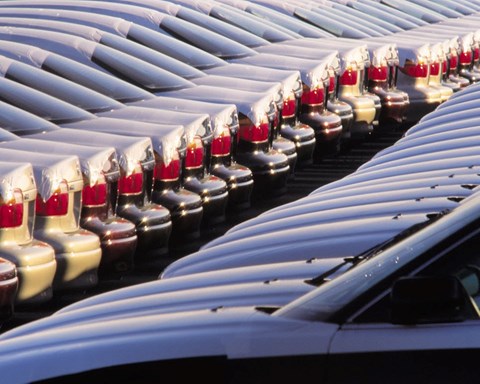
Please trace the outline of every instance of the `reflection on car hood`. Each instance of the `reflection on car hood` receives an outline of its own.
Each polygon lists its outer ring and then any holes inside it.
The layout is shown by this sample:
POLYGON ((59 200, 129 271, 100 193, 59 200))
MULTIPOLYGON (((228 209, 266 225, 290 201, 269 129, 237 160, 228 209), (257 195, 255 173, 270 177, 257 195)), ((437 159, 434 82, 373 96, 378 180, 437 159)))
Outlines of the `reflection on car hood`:
MULTIPOLYGON (((160 280, 137 285, 104 293, 72 304, 62 309, 56 313, 64 313, 96 305, 130 298, 139 297, 180 290, 210 287, 226 286, 234 284, 249 283, 266 283, 280 280, 302 280, 311 279, 330 271, 334 273, 345 270, 345 262, 343 258, 331 258, 319 259, 314 258, 298 261, 273 263, 265 265, 258 265, 243 267, 224 269, 220 271, 212 271, 175 277, 162 276, 160 280)), ((217 293, 222 295, 221 290, 217 293)))

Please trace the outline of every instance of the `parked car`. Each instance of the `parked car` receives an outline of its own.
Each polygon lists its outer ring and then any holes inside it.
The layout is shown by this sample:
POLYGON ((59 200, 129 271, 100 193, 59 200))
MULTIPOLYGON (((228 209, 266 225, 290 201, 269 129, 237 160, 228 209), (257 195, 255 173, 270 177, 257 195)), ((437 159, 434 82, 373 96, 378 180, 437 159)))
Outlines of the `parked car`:
POLYGON ((270 128, 276 113, 276 106, 268 94, 259 99, 258 93, 238 90, 199 85, 199 86, 178 91, 162 93, 162 96, 181 98, 200 101, 229 104, 234 102, 239 113, 239 128, 236 153, 238 162, 245 165, 252 170, 254 181, 254 187, 253 194, 258 198, 264 193, 263 197, 282 194, 286 192, 287 179, 290 173, 288 158, 283 154, 271 148, 270 128))
MULTIPOLYGON (((441 91, 429 85, 430 66, 432 61, 430 45, 421 41, 407 41, 400 40, 395 43, 398 49, 399 63, 399 68, 397 78, 397 84, 398 88, 408 93, 410 102, 407 113, 405 125, 409 126, 415 124, 424 115, 432 111, 442 103, 442 98, 441 91)), ((385 38, 380 39, 371 39, 374 41, 379 41, 386 42, 385 38)), ((451 95, 452 89, 444 90, 451 95)))
MULTIPOLYGON (((2 283, 1 298, 1 318, 4 319, 11 316, 15 307, 19 308, 38 305, 49 301, 53 295, 52 285, 57 266, 53 247, 48 244, 33 237, 33 224, 35 220, 35 203, 37 192, 33 168, 30 163, 20 162, 2 162, 0 166, 3 181, 2 186, 2 221, 0 229, 0 235, 2 246, 0 254, 2 283)), ((1 131, 1 138, 14 136, 12 135, 5 135, 6 131, 1 131)))
MULTIPOLYGON (((15 74, 12 79, 19 81, 50 94, 65 100, 87 110, 102 116, 121 116, 132 119, 136 116, 144 121, 156 121, 160 119, 166 123, 171 122, 176 125, 183 121, 190 131, 195 128, 191 124, 200 124, 197 129, 204 132, 205 136, 202 140, 202 145, 209 147, 212 137, 210 129, 204 130, 203 124, 209 124, 206 121, 207 115, 203 114, 203 121, 197 111, 193 111, 189 114, 179 112, 175 113, 162 108, 162 100, 148 94, 143 94, 140 89, 131 89, 120 80, 70 60, 61 58, 53 53, 36 49, 37 54, 42 55, 42 67, 48 71, 48 64, 52 65, 50 70, 60 75, 60 79, 44 71, 36 72, 38 76, 32 76, 33 69, 22 67, 21 63, 10 62, 5 68, 5 73, 15 74), (53 78, 59 83, 64 87, 49 87, 53 78), (105 96, 117 97, 121 101, 128 104, 131 108, 127 108, 123 104, 105 96), (137 109, 148 105, 150 110, 137 109), (85 89, 92 86, 92 90, 85 89), (80 84, 72 84, 73 81, 80 84), (92 79, 98 80, 93 83, 92 79), (67 82, 65 78, 72 81, 67 82), (144 102, 149 99, 149 103, 144 102)), ((195 192, 199 192, 199 186, 190 181, 191 194, 183 185, 175 184, 174 189, 162 194, 160 203, 168 206, 174 211, 184 212, 178 219, 187 219, 184 209, 192 209, 198 211, 198 207, 202 202, 195 192), (181 210, 177 207, 183 203, 181 210)), ((204 159, 204 165, 207 169, 200 168, 205 174, 197 184, 200 184, 200 192, 205 199, 210 196, 210 204, 204 201, 207 206, 212 206, 212 218, 218 219, 224 217, 225 195, 225 183, 217 178, 208 176, 208 162, 204 159), (219 202, 215 208, 213 202, 219 202)), ((31 65, 37 65, 38 61, 32 59, 32 46, 27 45, 4 42, 3 54, 31 65)), ((248 185, 249 173, 248 169, 242 169, 239 176, 246 182, 246 197, 239 196, 241 202, 249 198, 250 185, 248 185)), ((162 192, 169 182, 161 187, 162 192)), ((243 189, 239 187, 238 194, 242 193, 243 189)), ((190 139, 193 140, 193 136, 189 134, 190 139)), ((181 179, 179 174, 176 179, 181 179)), ((236 202, 233 198, 232 204, 236 202)), ((166 128, 165 124, 160 124, 166 128)))
MULTIPOLYGON (((89 7, 89 3, 84 4, 77 2, 74 4, 63 3, 65 9, 79 9, 88 10, 91 12, 97 12, 117 15, 128 18, 129 13, 125 14, 125 12, 132 12, 131 18, 146 27, 153 28, 158 31, 158 25, 152 25, 151 20, 147 19, 138 20, 139 17, 138 12, 141 7, 137 7, 125 5, 121 7, 122 13, 118 14, 115 8, 107 4, 97 4, 92 8, 89 7)), ((216 55, 223 58, 234 58, 240 55, 237 53, 233 52, 236 48, 240 52, 248 52, 255 55, 255 51, 248 50, 247 46, 243 47, 233 42, 226 45, 226 41, 224 37, 214 34, 207 30, 205 33, 210 33, 210 38, 207 46, 203 46, 203 41, 198 41, 192 42, 195 46, 199 44, 201 48, 211 52, 211 48, 216 55)), ((290 132, 292 129, 285 129, 281 131, 287 138, 303 146, 302 140, 298 138, 298 133, 294 126, 294 132, 290 132)), ((169 48, 166 53, 165 46, 161 48, 157 45, 157 50, 160 48, 162 52, 173 56, 179 60, 182 54, 178 53, 181 47, 176 48, 173 53, 169 48)), ((170 28, 176 28, 176 22, 172 24, 171 16, 157 12, 158 20, 162 20, 169 21, 170 28)), ((188 24, 180 24, 178 33, 182 34, 185 33, 190 34, 192 31, 188 28, 184 29, 188 24)), ((202 30, 195 29, 195 36, 198 40, 202 34, 202 30)), ((333 121, 332 129, 338 128, 338 121, 333 121)), ((188 59, 181 60, 191 62, 194 55, 189 55, 188 59)), ((333 118, 327 115, 326 120, 330 124, 333 118)), ((306 128, 304 125, 300 127, 300 133, 304 132, 306 128)), ((183 38, 188 40, 192 43, 190 35, 183 38)), ((173 18, 173 21, 177 20, 179 24, 185 21, 173 18)), ((135 39, 145 44, 145 35, 142 40, 135 39)), ((286 82, 285 77, 282 77, 282 83, 286 82)), ((195 66, 199 64, 195 57, 195 66)), ((325 126, 317 122, 319 126, 323 127, 325 126)), ((152 46, 151 40, 147 45, 152 46)), ((238 78, 243 76, 234 76, 238 78)), ((144 34, 145 30, 140 33, 144 34)))
MULTIPOLYGON (((301 36, 318 38, 325 37, 332 37, 333 35, 314 26, 310 25, 264 6, 247 1, 225 0, 217 1, 216 4, 226 4, 240 9, 257 17, 262 21, 266 20, 276 25, 281 26, 301 36)), ((210 16, 221 18, 223 12, 214 10, 210 12, 210 16)), ((230 19, 233 23, 235 21, 230 19)))
MULTIPOLYGON (((286 71, 269 69, 238 64, 231 66, 226 62, 183 42, 157 32, 115 17, 78 11, 39 9, 15 9, 5 8, 1 14, 11 18, 10 23, 15 25, 18 21, 17 16, 35 16, 35 23, 39 23, 37 19, 41 17, 46 20, 55 20, 55 23, 42 23, 53 29, 58 19, 67 22, 68 33, 79 33, 84 37, 95 39, 103 44, 120 49, 126 49, 125 44, 120 44, 110 35, 102 40, 100 32, 92 33, 91 29, 83 30, 77 27, 71 28, 72 23, 100 28, 106 33, 115 33, 114 37, 125 39, 127 36, 118 33, 125 28, 131 31, 132 39, 154 50, 168 55, 202 70, 207 74, 220 75, 251 80, 280 82, 283 84, 284 104, 279 117, 280 135, 294 142, 297 150, 297 161, 301 164, 308 164, 312 159, 312 154, 315 143, 312 139, 312 128, 305 124, 299 122, 297 116, 298 103, 295 103, 294 99, 300 99, 302 88, 298 88, 297 79, 292 77, 300 77, 298 71, 286 71), (124 25, 120 30, 116 27, 119 23, 124 25)), ((198 77, 198 73, 191 72, 187 78, 198 77)), ((175 69, 169 66, 170 71, 175 69)), ((145 52, 143 58, 147 59, 145 52)))
MULTIPOLYGON (((167 209, 159 205, 150 203, 146 198, 146 188, 143 184, 144 174, 154 167, 154 158, 151 138, 139 136, 128 137, 124 135, 95 132, 94 129, 101 120, 72 123, 72 128, 78 124, 79 129, 72 129, 62 128, 23 109, 2 102, 0 105, 2 112, 0 116, 3 128, 20 136, 62 143, 67 142, 73 144, 102 147, 107 143, 114 147, 118 156, 117 160, 120 168, 120 177, 118 181, 112 184, 111 193, 112 210, 119 216, 134 223, 137 237, 136 258, 157 257, 166 254, 172 229, 171 214, 167 209)), ((116 126, 131 131, 131 124, 128 120, 108 120, 110 129, 116 126)), ((137 124, 138 129, 143 128, 145 124, 137 124)), ((39 109, 43 108, 39 101, 39 109)), ((54 107, 59 105, 53 102, 54 107)), ((57 112, 62 112, 60 107, 57 112)))
MULTIPOLYGON (((35 153, 31 150, 16 150, 3 148, 0 152, 1 160, 5 162, 30 162, 33 166, 35 182, 38 187, 38 192, 35 202, 35 221, 33 227, 33 236, 39 240, 51 245, 55 251, 56 267, 52 287, 54 291, 75 290, 91 288, 98 284, 98 269, 101 258, 101 252, 100 241, 97 235, 79 227, 83 181, 78 157, 74 155, 64 156, 60 155, 35 153)), ((47 271, 52 269, 47 267, 47 271)))
POLYGON ((443 14, 428 7, 423 6, 410 1, 406 2, 401 2, 397 0, 381 0, 382 3, 392 8, 396 9, 432 24, 441 22, 449 18, 449 16, 443 14))
POLYGON ((12 316, 14 312, 16 295, 19 286, 19 282, 15 264, 6 259, 1 259, 1 268, 0 270, 5 283, 2 287, 0 299, 0 321, 5 321, 9 320, 12 316))
POLYGON ((309 293, 281 306, 216 306, 205 309, 157 314, 154 309, 147 314, 134 308, 142 299, 131 300, 131 312, 115 315, 113 310, 95 318, 96 306, 81 311, 59 314, 15 329, 2 335, 0 343, 5 377, 11 383, 49 379, 98 382, 120 373, 125 379, 131 376, 131 382, 150 379, 154 376, 172 374, 180 381, 189 380, 193 368, 199 378, 207 377, 214 382, 253 381, 270 382, 311 378, 313 374, 327 375, 332 382, 355 382, 360 377, 373 381, 403 382, 410 377, 439 381, 475 380, 476 374, 470 367, 474 357, 468 357, 468 352, 477 349, 476 323, 479 319, 475 301, 478 290, 478 279, 471 266, 477 259, 474 244, 478 239, 478 204, 476 198, 471 198, 462 205, 430 222, 422 229, 372 257, 358 261, 350 270, 321 285, 309 293), (441 359, 430 359, 434 353, 447 354, 451 363, 454 358, 455 371, 441 359), (399 364, 393 356, 411 357, 415 353, 415 364, 399 364), (373 357, 382 369, 373 371, 367 362, 373 357), (221 373, 211 378, 212 370, 221 373), (75 320, 81 314, 86 320, 75 320), (184 343, 185 337, 195 343, 184 343), (329 364, 321 364, 328 358, 329 364))
POLYGON ((410 30, 422 25, 427 25, 427 22, 395 9, 387 6, 378 1, 372 0, 348 0, 346 5, 354 9, 360 11, 365 14, 369 14, 375 17, 386 21, 405 30, 410 30))
MULTIPOLYGON (((160 80, 157 76, 155 82, 156 80, 159 86, 152 85, 151 81, 148 76, 146 78, 144 73, 148 73, 148 69, 147 72, 136 70, 133 74, 132 82, 141 81, 136 76, 143 77, 142 81, 145 89, 156 90, 156 91, 163 90, 157 94, 160 95, 166 94, 169 89, 171 91, 183 88, 197 88, 194 84, 178 77, 174 77, 172 81, 180 80, 177 86, 168 85, 164 83, 160 84, 160 80), (135 77, 138 80, 134 80, 135 77)), ((48 47, 53 38, 58 44, 57 48, 61 54, 67 54, 60 49, 63 47, 71 48, 67 42, 77 41, 80 45, 80 41, 76 38, 72 36, 70 37, 66 35, 47 31, 40 31, 35 35, 48 47), (39 34, 43 35, 44 40, 40 38, 39 34)), ((218 202, 218 197, 221 196, 226 198, 225 191, 226 193, 226 184, 223 188, 219 188, 219 184, 225 183, 219 179, 212 176, 206 175, 209 180, 204 181, 204 188, 201 190, 207 189, 205 183, 207 181, 211 181, 210 185, 212 190, 210 197, 216 196, 218 202), (220 189, 220 195, 218 192, 220 189)), ((17 41, 21 41, 33 43, 32 37, 26 28, 20 31, 23 28, 18 28, 18 39, 12 35, 8 38, 17 41)), ((116 66, 123 62, 121 58, 122 56, 117 57, 118 60, 113 59, 116 57, 113 51, 110 51, 113 57, 104 57, 105 62, 112 61, 111 66, 116 66)), ((263 108, 270 108, 269 104, 270 100, 266 99, 262 94, 251 92, 256 95, 256 100, 260 99, 264 103, 263 108)), ((74 57, 79 59, 84 58, 82 54, 74 48, 72 48, 74 57)), ((275 113, 269 113, 269 125, 272 124, 276 115, 276 110, 275 113)), ((282 194, 286 187, 285 184, 287 179, 283 179, 284 183, 277 192, 282 194)), ((258 164, 258 156, 254 153, 248 155, 256 158, 258 164)), ((86 59, 86 64, 95 65, 92 61, 86 59)), ((81 42, 87 45, 91 45, 89 41, 83 40, 81 42)), ((229 101, 230 104, 234 100, 223 100, 223 102, 229 101)), ((226 199, 222 199, 225 203, 221 205, 225 207, 226 199)), ((148 63, 144 62, 145 65, 150 65, 153 69, 153 66, 148 63)), ((263 163, 260 167, 266 167, 263 163)), ((175 94, 168 94, 171 96, 175 96, 175 94)), ((250 164, 242 162, 247 166, 250 164)), ((102 47, 96 44, 97 48, 102 47)), ((286 157, 284 154, 279 155, 286 157)), ((128 72, 122 72, 125 74, 128 72)), ((270 132, 270 127, 268 129, 270 132)), ((275 105, 273 105, 274 109, 275 105)))
POLYGON ((98 272, 100 278, 111 275, 121 275, 133 269, 133 263, 137 242, 137 236, 134 224, 113 214, 112 205, 112 184, 116 186, 120 173, 116 152, 113 147, 92 147, 68 143, 61 143, 50 141, 16 137, 11 140, 6 140, 0 143, 0 148, 32 151, 45 154, 49 153, 65 155, 75 154, 79 159, 84 182, 82 193, 82 206, 80 216, 80 226, 99 236, 102 250, 102 255, 98 272))

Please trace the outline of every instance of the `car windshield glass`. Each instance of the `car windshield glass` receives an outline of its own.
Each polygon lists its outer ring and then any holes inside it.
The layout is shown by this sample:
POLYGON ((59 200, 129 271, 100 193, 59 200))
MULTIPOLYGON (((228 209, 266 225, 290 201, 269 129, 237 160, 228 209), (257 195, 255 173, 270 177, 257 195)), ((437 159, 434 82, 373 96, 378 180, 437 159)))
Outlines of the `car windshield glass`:
POLYGON ((259 8, 250 7, 246 10, 253 15, 261 19, 266 19, 278 24, 304 37, 331 37, 334 36, 330 33, 304 23, 291 17, 269 9, 265 7, 259 8))
POLYGON ((101 94, 90 90, 73 82, 39 69, 31 67, 25 64, 17 63, 13 63, 8 68, 5 78, 12 80, 70 103, 78 107, 93 113, 121 108, 123 104, 101 94))
POLYGON ((175 58, 196 68, 202 70, 227 65, 224 61, 217 57, 198 48, 170 36, 164 35, 139 25, 132 24, 126 37, 130 40, 137 42, 146 46, 175 58))
POLYGON ((186 42, 218 57, 224 59, 240 58, 254 55, 256 52, 250 48, 218 34, 182 20, 173 17, 163 19, 160 27, 167 32, 178 39, 186 42))
POLYGON ((174 73, 184 79, 191 79, 203 76, 203 73, 191 66, 169 56, 158 52, 145 46, 112 34, 103 34, 100 43, 123 52, 157 66, 167 71, 174 73))
POLYGON ((241 12, 237 10, 232 10, 225 7, 214 7, 211 11, 210 15, 219 19, 246 30, 270 42, 277 42, 292 39, 294 36, 290 33, 286 33, 271 27, 268 23, 264 23, 260 20, 256 20, 250 15, 241 12))
MULTIPOLYGON (((249 47, 256 47, 268 43, 267 41, 255 34, 250 33, 244 30, 245 28, 240 29, 235 27, 236 23, 231 23, 229 19, 225 20, 212 10, 211 16, 206 15, 196 11, 186 8, 182 8, 177 12, 177 17, 214 32, 231 39, 234 41, 249 47), (223 22, 222 20, 227 21, 227 23, 223 22)), ((219 15, 223 15, 223 11, 222 13, 219 15)))
POLYGON ((333 19, 316 14, 315 12, 297 8, 295 11, 295 16, 301 20, 314 25, 329 32, 338 37, 361 38, 371 37, 365 33, 349 27, 333 19))
POLYGON ((446 211, 441 214, 431 218, 426 226, 419 226, 424 230, 418 231, 419 227, 413 228, 414 232, 393 245, 387 243, 387 248, 375 249, 375 257, 370 257, 360 262, 353 268, 306 295, 288 304, 274 313, 275 316, 282 316, 307 320, 327 321, 343 308, 369 290, 411 262, 440 241, 446 238, 470 222, 478 218, 479 202, 477 197, 477 201, 469 200, 474 203, 472 209, 466 208, 473 205, 467 203, 462 209, 454 210, 457 214, 453 215, 446 211))
POLYGON ((400 10, 418 18, 426 21, 432 23, 440 22, 447 19, 446 17, 441 15, 426 8, 407 2, 403 1, 391 0, 382 0, 383 3, 393 8, 400 10))
POLYGON ((127 82, 105 73, 61 56, 52 54, 46 58, 42 65, 42 69, 75 82, 121 102, 129 102, 151 98, 155 97, 148 92, 127 82))
POLYGON ((0 127, 19 136, 52 131, 60 129, 60 128, 49 122, 39 117, 4 102, 0 102, 0 127))
POLYGON ((4 78, 0 78, 0 99, 5 102, 34 114, 47 120, 57 124, 69 123, 93 118, 95 116, 88 112, 56 98, 35 90, 31 88, 4 78))
POLYGON ((156 66, 105 46, 98 45, 95 50, 92 56, 92 61, 116 76, 142 88, 151 92, 170 91, 191 87, 193 84, 182 78, 156 66))
POLYGON ((363 0, 351 3, 350 6, 363 12, 371 14, 393 23, 393 24, 405 29, 411 29, 423 25, 428 24, 424 21, 392 8, 388 9, 388 7, 382 4, 363 0))

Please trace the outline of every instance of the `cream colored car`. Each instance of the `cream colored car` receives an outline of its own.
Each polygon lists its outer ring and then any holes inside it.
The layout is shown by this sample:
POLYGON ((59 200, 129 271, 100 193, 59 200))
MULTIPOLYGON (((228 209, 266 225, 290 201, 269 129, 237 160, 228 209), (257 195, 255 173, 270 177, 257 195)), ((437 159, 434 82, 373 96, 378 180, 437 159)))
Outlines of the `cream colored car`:
POLYGON ((23 161, 30 162, 33 167, 33 173, 38 190, 35 202, 35 220, 33 228, 33 234, 36 239, 43 241, 54 248, 57 266, 53 282, 53 290, 78 289, 85 289, 96 285, 98 281, 98 269, 102 255, 99 237, 91 232, 80 228, 79 224, 81 208, 82 189, 84 184, 79 159, 76 155, 68 156, 36 153, 32 151, 22 150, 14 150, 2 148, 0 152, 0 161, 15 162, 23 161))
POLYGON ((15 299, 15 305, 26 305, 43 303, 51 299, 53 281, 56 270, 56 262, 54 249, 46 243, 33 238, 33 227, 35 216, 35 202, 37 194, 37 187, 35 181, 33 168, 31 164, 22 162, 17 163, 0 161, 0 217, 0 257, 9 260, 16 265, 19 284, 15 299))

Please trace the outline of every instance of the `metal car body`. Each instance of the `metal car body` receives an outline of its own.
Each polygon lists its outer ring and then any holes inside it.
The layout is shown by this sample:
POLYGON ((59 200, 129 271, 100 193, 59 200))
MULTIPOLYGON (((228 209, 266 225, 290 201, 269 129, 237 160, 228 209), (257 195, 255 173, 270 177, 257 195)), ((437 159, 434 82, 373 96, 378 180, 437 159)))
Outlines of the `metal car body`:
MULTIPOLYGON (((37 187, 35 181, 33 168, 30 163, 21 162, 17 163, 4 161, 0 166, 2 173, 2 221, 0 232, 2 246, 0 254, 3 280, 1 298, 1 315, 8 317, 12 314, 13 306, 25 307, 38 305, 51 300, 53 292, 52 286, 57 266, 53 247, 48 244, 33 237, 33 227, 35 219, 35 202, 37 195, 37 187), (12 272, 9 262, 15 266, 12 272), (9 263, 3 263, 7 259, 9 263)), ((4 132, 1 137, 5 137, 4 132)))
MULTIPOLYGON (((430 45, 421 41, 407 41, 400 40, 395 42, 398 50, 399 62, 399 69, 397 77, 397 87, 408 94, 410 103, 407 111, 406 124, 408 126, 415 124, 422 116, 432 111, 443 102, 440 90, 432 87, 429 84, 430 65, 432 60, 431 56, 430 45)), ((386 41, 384 37, 383 39, 371 39, 378 41, 386 41)), ((453 91, 449 89, 450 95, 453 91)))
POLYGON ((254 179, 254 187, 253 194, 257 196, 267 190, 269 194, 276 195, 285 193, 287 180, 290 173, 288 159, 286 155, 272 149, 271 123, 275 115, 276 107, 268 94, 260 98, 258 93, 254 92, 200 85, 196 87, 172 92, 166 92, 162 94, 168 97, 184 98, 194 100, 228 104, 235 103, 239 114, 239 130, 236 154, 239 163, 247 166, 252 171, 254 179))
MULTIPOLYGON (((359 375, 371 381, 388 377, 391 382, 404 382, 410 375, 438 380, 472 380, 471 359, 466 357, 465 345, 472 350, 478 349, 477 329, 479 316, 473 301, 479 291, 474 288, 478 280, 468 267, 476 257, 472 252, 465 252, 478 237, 478 206, 474 198, 378 255, 360 262, 354 267, 298 299, 279 307, 250 306, 236 307, 210 307, 206 309, 158 314, 153 309, 147 316, 140 310, 116 317, 114 301, 111 310, 95 319, 96 305, 77 312, 86 320, 75 320, 75 311, 61 313, 3 334, 1 340, 2 360, 7 380, 13 383, 46 379, 89 381, 101 381, 116 371, 135 380, 151 378, 159 374, 175 374, 179 381, 191 376, 183 373, 196 367, 197 377, 210 377, 212 369, 222 373, 210 379, 214 382, 225 382, 224 375, 247 381, 259 378, 263 383, 301 377, 307 380, 313 373, 328 374, 332 381, 351 382, 358 380, 359 375), (462 357, 455 360, 457 369, 453 373, 442 358, 451 358, 461 352, 462 357), (444 294, 442 301, 448 308, 438 309, 439 293, 458 291, 452 304, 450 295, 444 294), (373 370, 365 361, 373 357, 382 363, 382 371, 373 370), (398 365, 399 356, 408 359, 415 353, 415 365, 398 365), (432 354, 441 360, 431 369, 432 354), (414 300, 423 289, 429 292, 421 296, 422 301, 414 300), (182 343, 186 336, 192 343, 182 343), (413 303, 404 304, 407 297, 413 303)), ((131 300, 132 309, 140 301, 131 300)))
POLYGON ((112 203, 112 184, 116 185, 120 176, 120 172, 115 149, 111 147, 96 147, 67 143, 60 144, 57 142, 19 137, 12 140, 6 140, 0 143, 0 147, 9 149, 26 150, 42 153, 49 153, 65 155, 75 154, 79 159, 84 181, 84 186, 82 192, 82 211, 80 215, 80 226, 99 236, 102 250, 102 256, 98 272, 100 278, 110 275, 120 275, 133 269, 133 261, 137 243, 137 237, 134 224, 113 214, 112 203))
MULTIPOLYGON (((17 25, 19 21, 16 16, 35 17, 35 23, 50 29, 58 29, 63 24, 68 33, 76 33, 86 38, 93 39, 103 44, 117 48, 125 51, 126 47, 112 39, 112 35, 102 40, 102 34, 80 29, 78 25, 87 25, 101 29, 106 33, 114 33, 116 37, 128 38, 127 29, 134 30, 132 39, 158 52, 164 53, 205 71, 205 73, 210 74, 209 68, 213 71, 212 74, 265 82, 270 81, 279 81, 283 83, 284 104, 280 113, 279 126, 280 134, 295 143, 299 163, 306 164, 312 160, 312 154, 315 143, 312 139, 312 130, 309 126, 298 121, 295 100, 300 98, 302 90, 298 88, 297 79, 293 80, 293 76, 300 76, 292 71, 270 70, 260 67, 255 68, 251 66, 237 64, 233 68, 223 61, 194 47, 178 41, 178 49, 171 50, 172 41, 177 45, 176 40, 164 35, 159 35, 154 31, 114 17, 77 11, 40 9, 7 9, 0 9, 2 16, 10 16, 11 20, 6 24, 17 25), (205 64, 205 56, 209 56, 209 64, 205 64), (46 23, 39 23, 38 18, 42 18, 46 23), (72 22, 76 24, 75 28, 71 28, 72 22), (64 22, 58 24, 59 19, 64 22), (210 68, 214 64, 214 68, 210 68)), ((200 74, 191 71, 187 78, 198 77, 200 74)), ((169 66, 168 70, 175 70, 173 66, 169 66)), ((177 74, 185 76, 185 71, 177 74)), ((144 54, 143 59, 147 59, 148 55, 144 54)))
POLYGON ((2 161, 11 162, 27 161, 32 164, 35 180, 38 190, 35 202, 35 221, 33 227, 33 236, 39 240, 45 242, 53 247, 55 251, 56 268, 52 285, 54 290, 84 289, 96 286, 98 282, 98 269, 101 259, 101 248, 98 236, 87 230, 80 228, 79 224, 81 207, 81 197, 83 186, 83 180, 78 157, 73 155, 65 156, 61 155, 36 153, 31 150, 17 150, 2 148, 1 154, 2 161))
MULTIPOLYGON (((124 135, 95 132, 95 128, 103 122, 111 129, 116 125, 123 128, 125 132, 132 132, 131 128, 132 124, 128 120, 97 119, 72 123, 72 129, 62 128, 25 110, 2 102, 2 127, 20 136, 62 143, 66 142, 74 144, 98 147, 104 147, 106 143, 114 147, 118 156, 117 161, 120 167, 120 178, 117 182, 112 184, 112 209, 119 216, 134 223, 137 237, 136 257, 141 256, 163 255, 167 252, 172 228, 171 215, 167 209, 157 204, 153 204, 146 199, 146 187, 143 183, 145 173, 154 168, 154 156, 151 138, 135 134, 131 138, 124 135)), ((145 124, 152 129, 147 123, 138 124, 139 129, 145 124)), ((53 106, 60 107, 54 101, 53 106)), ((61 108, 56 108, 59 113, 61 108)))

